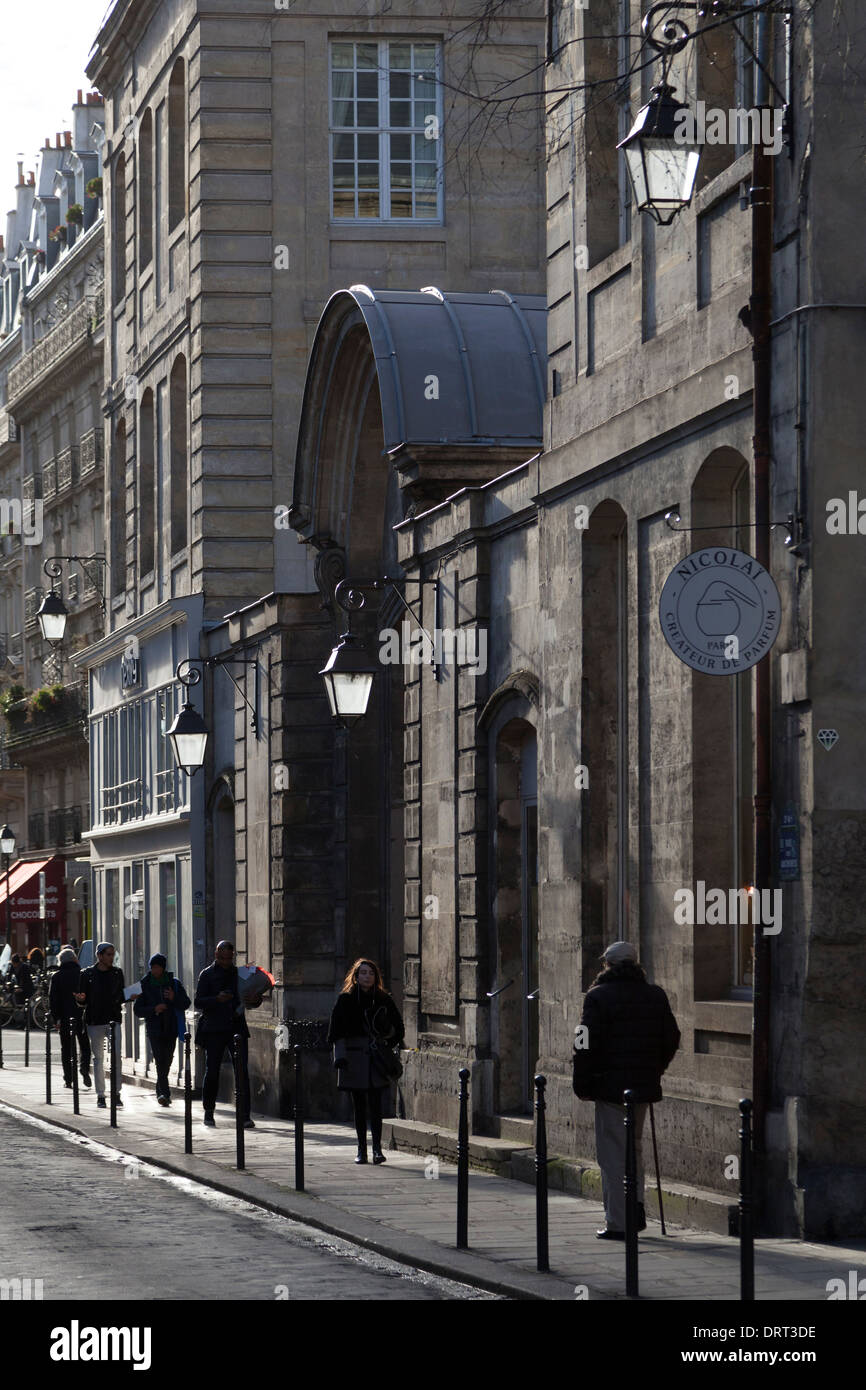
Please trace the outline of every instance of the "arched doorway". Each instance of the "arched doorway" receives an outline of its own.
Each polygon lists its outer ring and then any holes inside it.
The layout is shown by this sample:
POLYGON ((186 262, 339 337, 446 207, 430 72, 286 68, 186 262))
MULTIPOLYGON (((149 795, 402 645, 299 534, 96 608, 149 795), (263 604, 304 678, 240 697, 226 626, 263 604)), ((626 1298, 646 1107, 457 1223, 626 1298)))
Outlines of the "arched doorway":
POLYGON ((628 761, 627 728, 627 537, 625 513, 617 503, 607 498, 593 510, 582 544, 582 614, 581 753, 585 781, 581 789, 581 945, 583 989, 588 989, 597 973, 602 950, 615 939, 629 939, 627 878, 628 850, 627 779, 628 761))
POLYGON ((236 937, 236 869, 235 806, 231 788, 227 780, 223 778, 217 782, 211 801, 211 831, 213 878, 213 905, 212 922, 213 940, 208 943, 208 958, 212 957, 214 947, 219 940, 227 939, 234 942, 236 937))
POLYGON ((508 700, 490 728, 490 751, 494 785, 492 791, 492 856, 491 876, 494 980, 491 1025, 493 1049, 496 1060, 496 1110, 500 1115, 532 1113, 534 1076, 539 1053, 538 940, 537 736, 523 699, 508 700))

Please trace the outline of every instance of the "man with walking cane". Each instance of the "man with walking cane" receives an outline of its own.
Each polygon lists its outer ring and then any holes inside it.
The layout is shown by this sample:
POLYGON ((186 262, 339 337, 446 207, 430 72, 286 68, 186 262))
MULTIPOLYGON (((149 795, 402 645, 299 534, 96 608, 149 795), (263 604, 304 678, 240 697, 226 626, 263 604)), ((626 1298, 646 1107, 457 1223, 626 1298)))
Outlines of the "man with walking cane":
POLYGON ((666 995, 660 987, 649 984, 631 942, 616 941, 605 950, 601 958, 605 965, 585 997, 580 1026, 576 1031, 573 1059, 573 1090, 580 1100, 594 1100, 597 1155, 601 1170, 606 1227, 596 1232, 598 1239, 625 1240, 625 1137, 623 1091, 631 1088, 638 1103, 634 1106, 638 1172, 639 1230, 646 1228, 641 1137, 648 1106, 662 1098, 660 1079, 676 1053, 681 1036, 666 995))

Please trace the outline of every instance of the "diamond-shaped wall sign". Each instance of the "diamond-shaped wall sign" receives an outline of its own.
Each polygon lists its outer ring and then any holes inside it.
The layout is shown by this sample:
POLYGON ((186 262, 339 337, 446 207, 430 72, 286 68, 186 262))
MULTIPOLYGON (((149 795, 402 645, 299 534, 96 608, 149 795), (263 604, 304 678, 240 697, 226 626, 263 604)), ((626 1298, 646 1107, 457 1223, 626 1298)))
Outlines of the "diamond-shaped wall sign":
POLYGON ((838 740, 839 736, 837 730, 825 728, 818 731, 817 736, 818 740, 828 752, 833 747, 838 740))

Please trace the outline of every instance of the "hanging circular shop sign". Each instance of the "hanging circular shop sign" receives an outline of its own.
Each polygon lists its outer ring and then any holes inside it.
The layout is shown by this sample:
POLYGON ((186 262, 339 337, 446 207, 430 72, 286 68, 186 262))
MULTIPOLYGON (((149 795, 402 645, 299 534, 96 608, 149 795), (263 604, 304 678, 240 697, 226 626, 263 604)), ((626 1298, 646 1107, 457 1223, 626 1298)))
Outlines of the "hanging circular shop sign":
POLYGON ((709 547, 690 554, 671 569, 662 589, 658 614, 665 640, 678 657, 692 669, 714 675, 729 675, 749 669, 770 651, 779 633, 781 610, 780 596, 771 575, 753 556, 730 547, 709 547))

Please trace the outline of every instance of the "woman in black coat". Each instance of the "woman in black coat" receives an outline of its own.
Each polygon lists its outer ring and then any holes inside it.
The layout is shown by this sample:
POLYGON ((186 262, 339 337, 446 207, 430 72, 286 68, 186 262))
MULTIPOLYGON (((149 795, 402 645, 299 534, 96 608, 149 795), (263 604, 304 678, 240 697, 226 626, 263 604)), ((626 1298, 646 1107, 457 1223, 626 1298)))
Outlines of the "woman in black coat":
POLYGON ((360 957, 349 970, 331 1016, 328 1043, 334 1047, 334 1066, 337 1071, 339 1089, 349 1091, 352 1097, 358 1145, 356 1163, 367 1164, 367 1121, 369 1116, 374 1165, 386 1162, 381 1148, 383 1091, 389 1086, 389 1078, 377 1062, 376 1047, 370 1044, 380 1042, 394 1047, 403 1042, 404 1030, 402 1018, 390 994, 384 989, 378 964, 371 960, 360 957))

